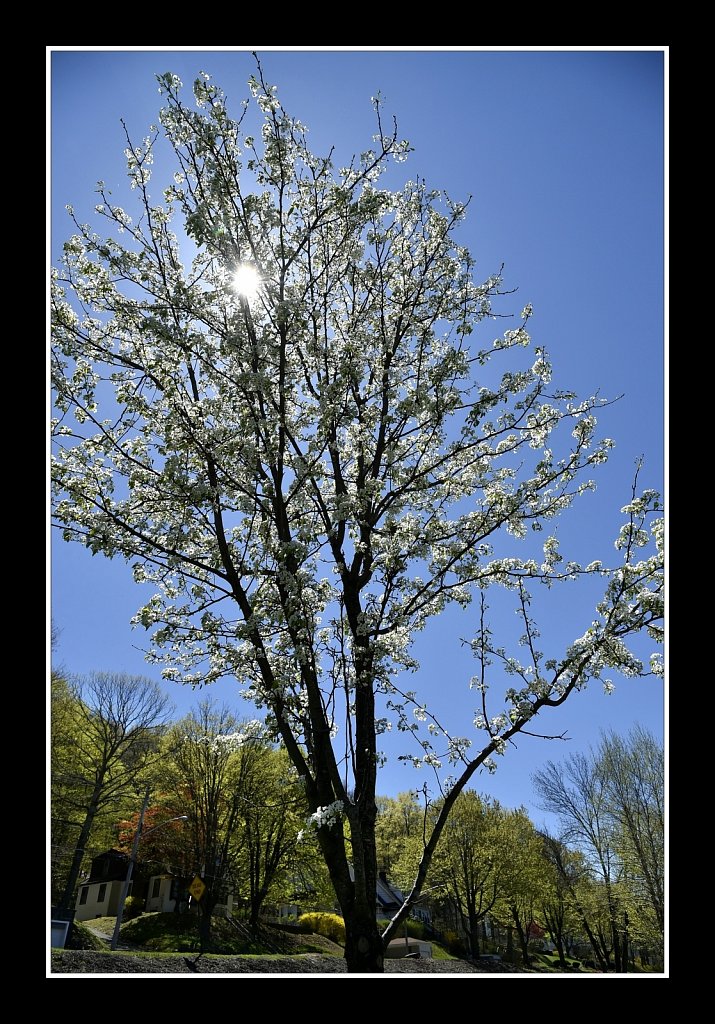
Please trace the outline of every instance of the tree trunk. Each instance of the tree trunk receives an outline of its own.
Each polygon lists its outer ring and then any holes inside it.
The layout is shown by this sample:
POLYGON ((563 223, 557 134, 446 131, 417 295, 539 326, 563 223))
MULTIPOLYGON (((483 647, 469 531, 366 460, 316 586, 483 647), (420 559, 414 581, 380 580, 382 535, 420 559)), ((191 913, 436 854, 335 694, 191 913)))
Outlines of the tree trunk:
POLYGON ((355 908, 353 914, 344 916, 346 934, 345 957, 348 973, 384 973, 384 951, 382 939, 376 921, 374 904, 369 907, 355 908))
POLYGON ((621 973, 623 969, 621 950, 621 945, 618 932, 618 927, 614 919, 612 922, 611 927, 612 933, 614 964, 615 970, 617 973, 621 973))
POLYGON ((362 831, 360 819, 356 815, 349 818, 353 838, 352 849, 352 878, 346 855, 344 837, 337 828, 321 828, 318 832, 318 839, 345 924, 346 940, 344 955, 349 973, 383 973, 384 944, 377 923, 376 896, 377 868, 376 850, 374 840, 374 828, 362 831), (362 835, 368 836, 364 841, 359 841, 362 835))
POLYGON ((505 958, 507 962, 514 963, 514 958, 513 929, 512 925, 506 925, 507 936, 505 958))
POLYGON ((523 928, 518 914, 516 910, 512 908, 512 914, 516 928, 519 940, 522 956, 522 961, 524 966, 529 966, 531 961, 528 951, 528 936, 523 928))
POLYGON ((267 887, 264 883, 258 891, 251 893, 250 902, 249 923, 249 927, 252 932, 257 933, 259 925, 260 912, 267 895, 267 887))
POLYGON ((479 921, 470 913, 469 924, 469 934, 470 954, 473 960, 477 960, 480 954, 479 933, 479 921))
POLYGON ((90 802, 74 851, 72 861, 64 891, 57 909, 68 911, 74 909, 75 891, 79 874, 94 820, 98 810, 98 801, 101 794, 103 778, 96 783, 90 802))
POLYGON ((204 897, 199 903, 199 948, 201 953, 209 951, 211 943, 212 915, 216 903, 216 899, 211 899, 207 892, 204 897))
POLYGON ((608 958, 597 936, 590 927, 586 918, 582 916, 581 921, 594 953, 599 964, 600 969, 605 972, 608 968, 608 958))

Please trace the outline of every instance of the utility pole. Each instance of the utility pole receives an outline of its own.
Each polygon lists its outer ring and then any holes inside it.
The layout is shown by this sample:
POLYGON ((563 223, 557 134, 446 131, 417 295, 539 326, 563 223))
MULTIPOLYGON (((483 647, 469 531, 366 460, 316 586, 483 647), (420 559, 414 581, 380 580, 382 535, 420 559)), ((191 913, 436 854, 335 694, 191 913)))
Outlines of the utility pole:
POLYGON ((134 838, 125 880, 122 884, 118 906, 116 920, 110 946, 111 950, 116 950, 118 942, 120 929, 126 900, 132 876, 143 825, 144 818, 150 795, 150 787, 147 786, 136 832, 134 838))

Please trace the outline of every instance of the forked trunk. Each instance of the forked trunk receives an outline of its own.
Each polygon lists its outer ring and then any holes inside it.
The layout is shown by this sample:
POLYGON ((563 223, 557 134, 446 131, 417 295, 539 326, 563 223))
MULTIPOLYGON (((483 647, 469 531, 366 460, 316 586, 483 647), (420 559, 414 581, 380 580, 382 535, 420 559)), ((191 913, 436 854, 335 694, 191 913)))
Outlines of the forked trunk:
POLYGON ((349 973, 384 973, 384 957, 383 944, 374 913, 356 913, 351 918, 345 917, 346 942, 344 955, 349 973))

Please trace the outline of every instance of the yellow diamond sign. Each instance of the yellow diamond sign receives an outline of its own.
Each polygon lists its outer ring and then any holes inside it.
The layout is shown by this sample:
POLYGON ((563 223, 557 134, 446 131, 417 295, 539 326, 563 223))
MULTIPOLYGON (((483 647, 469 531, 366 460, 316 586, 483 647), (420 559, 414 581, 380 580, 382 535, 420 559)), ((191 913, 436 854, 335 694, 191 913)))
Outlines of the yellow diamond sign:
POLYGON ((189 892, 195 900, 199 901, 202 897, 206 889, 206 886, 198 875, 196 875, 188 888, 189 892))

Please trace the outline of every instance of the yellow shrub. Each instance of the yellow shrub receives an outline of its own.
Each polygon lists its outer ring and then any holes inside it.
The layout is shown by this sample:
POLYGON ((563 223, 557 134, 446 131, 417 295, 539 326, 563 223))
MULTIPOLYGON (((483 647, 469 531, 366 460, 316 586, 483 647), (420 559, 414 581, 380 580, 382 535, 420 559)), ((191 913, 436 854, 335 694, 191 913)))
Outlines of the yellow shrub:
POLYGON ((333 913, 321 912, 313 912, 300 915, 299 924, 307 926, 313 932, 321 935, 341 945, 345 946, 345 927, 343 918, 333 913))

